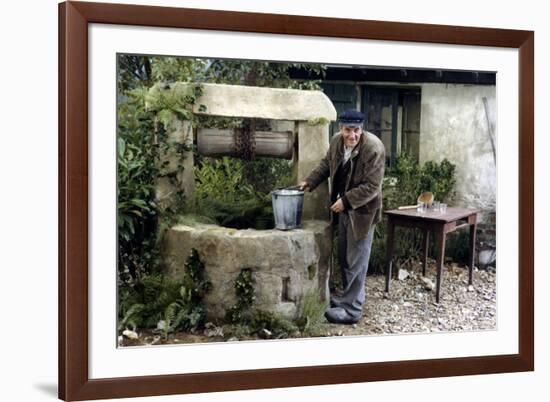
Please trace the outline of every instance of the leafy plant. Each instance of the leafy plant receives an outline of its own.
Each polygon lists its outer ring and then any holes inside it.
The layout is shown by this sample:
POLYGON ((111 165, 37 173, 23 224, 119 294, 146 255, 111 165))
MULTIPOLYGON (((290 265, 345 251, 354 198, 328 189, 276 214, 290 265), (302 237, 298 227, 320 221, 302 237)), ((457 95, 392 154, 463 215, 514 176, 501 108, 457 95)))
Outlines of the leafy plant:
POLYGON ((190 107, 201 92, 200 84, 193 85, 187 96, 179 96, 173 91, 158 90, 151 92, 148 87, 152 84, 152 79, 168 78, 168 65, 178 66, 178 73, 196 72, 204 69, 204 65, 196 59, 181 60, 173 63, 160 58, 149 58, 140 56, 122 55, 119 57, 118 92, 117 169, 117 201, 119 286, 129 285, 139 280, 141 276, 153 273, 159 270, 160 260, 158 243, 160 235, 158 216, 162 211, 164 222, 170 222, 173 215, 181 213, 185 203, 185 196, 178 181, 183 168, 182 159, 178 160, 176 168, 168 166, 168 162, 160 163, 161 155, 184 155, 185 145, 173 143, 167 140, 166 129, 174 118, 193 118, 190 107), (160 177, 166 177, 176 187, 174 207, 161 210, 155 199, 155 184, 160 177))
POLYGON ((185 265, 185 274, 183 282, 182 299, 188 304, 195 306, 199 306, 202 304, 202 300, 205 294, 211 289, 212 285, 204 276, 204 264, 200 259, 197 250, 192 249, 191 255, 188 258, 185 265))
POLYGON ((192 81, 197 82, 201 82, 205 80, 205 76, 207 73, 208 60, 206 59, 175 57, 168 57, 156 56, 151 58, 152 67, 151 72, 152 81, 169 83, 181 81, 186 82, 192 81))
POLYGON ((223 329, 224 337, 227 339, 235 338, 239 340, 246 339, 253 337, 250 326, 244 324, 240 324, 227 324, 223 325, 223 329))
POLYGON ((296 321, 301 331, 304 335, 313 336, 320 334, 322 330, 323 324, 327 322, 324 317, 324 313, 328 306, 328 302, 323 302, 317 291, 310 291, 302 298, 299 310, 299 314, 296 321))
POLYGON ((163 335, 166 340, 169 334, 181 329, 184 330, 193 331, 204 326, 205 322, 205 313, 203 307, 200 305, 192 305, 186 298, 186 288, 181 286, 180 291, 181 299, 171 303, 165 309, 161 320, 157 324, 157 328, 163 335))
POLYGON ((280 187, 285 187, 296 184, 292 182, 291 166, 287 160, 267 157, 258 157, 249 161, 243 161, 243 177, 246 183, 254 188, 257 193, 267 194, 274 189, 280 187))
POLYGON ((143 95, 145 99, 148 110, 155 112, 157 118, 167 129, 175 118, 192 121, 196 118, 192 111, 192 107, 195 103, 197 99, 202 93, 202 87, 200 83, 193 83, 183 86, 179 85, 160 84, 146 91, 143 95))
POLYGON ((129 325, 135 328, 155 328, 169 304, 179 299, 181 283, 169 280, 159 273, 143 275, 140 279, 131 285, 119 286, 119 330, 129 325))
POLYGON ((146 308, 144 304, 139 303, 131 304, 131 307, 127 310, 122 318, 119 322, 118 328, 121 330, 125 328, 130 327, 135 331, 140 325, 142 321, 142 316, 143 312, 146 308))
POLYGON ((221 202, 231 204, 237 203, 255 196, 255 190, 243 180, 243 164, 241 160, 235 159, 226 156, 218 159, 209 158, 205 158, 200 165, 195 168, 196 188, 197 197, 201 200, 207 198, 213 198, 221 202))
POLYGON ((240 229, 252 227, 259 229, 273 228, 273 220, 270 194, 265 194, 258 192, 244 180, 243 161, 226 157, 217 159, 205 159, 200 165, 195 168, 196 186, 196 209, 197 213, 215 220, 219 225, 240 229))
POLYGON ((290 77, 290 71, 293 69, 302 69, 306 71, 314 72, 320 78, 324 78, 326 67, 319 64, 289 63, 266 62, 262 61, 230 60, 216 59, 211 61, 207 73, 208 79, 212 82, 280 88, 311 89, 319 89, 319 81, 313 80, 295 80, 290 77))
POLYGON ((204 265, 200 260, 197 250, 193 249, 185 264, 185 274, 181 282, 170 280, 161 274, 154 274, 145 276, 132 287, 123 287, 119 289, 119 330, 129 327, 136 328, 155 328, 165 336, 177 330, 193 331, 204 326, 206 316, 203 303, 203 297, 211 288, 211 284, 204 276, 204 265))
POLYGON ((252 306, 255 300, 254 289, 254 281, 251 270, 246 268, 241 270, 235 282, 235 293, 237 297, 237 303, 226 311, 226 321, 233 324, 248 324, 251 319, 251 312, 252 306))
MULTIPOLYGON (((254 293, 254 281, 251 269, 244 268, 240 273, 235 282, 235 291, 237 298, 237 303, 226 311, 226 320, 230 325, 226 326, 227 333, 239 333, 239 337, 254 335, 270 338, 286 338, 298 332, 299 328, 295 323, 273 312, 258 309, 253 306, 256 298, 254 293)), ((306 314, 310 314, 310 323, 318 320, 313 310, 308 310, 306 314)))
POLYGON ((180 301, 176 301, 169 304, 164 311, 162 318, 157 324, 156 330, 162 333, 165 339, 168 339, 169 334, 175 332, 178 328, 183 327, 186 321, 191 324, 184 326, 194 328, 198 322, 199 317, 187 308, 186 308, 185 304, 180 301))
POLYGON ((155 248, 155 242, 150 233, 155 231, 157 207, 154 198, 154 182, 158 171, 156 164, 157 151, 154 145, 153 128, 153 115, 145 110, 143 100, 133 92, 129 92, 125 102, 119 103, 118 114, 117 164, 117 198, 118 244, 119 251, 118 260, 119 278, 123 283, 137 279, 146 272, 151 272, 153 267, 157 264, 158 254, 155 248))
POLYGON ((278 339, 289 337, 298 331, 298 327, 291 321, 275 313, 257 309, 253 313, 250 325, 251 332, 256 334, 262 337, 278 339))

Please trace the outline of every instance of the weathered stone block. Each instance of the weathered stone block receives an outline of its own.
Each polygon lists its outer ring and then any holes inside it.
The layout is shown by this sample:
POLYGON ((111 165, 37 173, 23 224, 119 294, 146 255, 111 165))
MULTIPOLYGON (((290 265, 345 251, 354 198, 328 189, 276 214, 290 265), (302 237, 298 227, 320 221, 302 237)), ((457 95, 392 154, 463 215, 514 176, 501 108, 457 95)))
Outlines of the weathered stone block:
MULTIPOLYGON (((261 118, 265 119, 305 121, 320 119, 331 121, 336 120, 336 111, 330 99, 321 91, 247 86, 206 83, 201 84, 202 93, 193 106, 193 113, 207 115, 234 117, 261 118)), ((168 90, 173 92, 175 96, 186 96, 194 84, 179 82, 171 85, 168 90)), ((154 86, 153 91, 159 91, 158 87, 154 86)))
MULTIPOLYGON (((306 122, 298 122, 298 154, 294 166, 293 174, 298 182, 305 179, 318 165, 321 160, 326 154, 329 147, 329 140, 328 125, 311 125, 306 122)), ((329 219, 329 207, 328 203, 329 197, 328 181, 325 181, 312 192, 308 192, 305 194, 303 210, 303 219, 329 219)))
POLYGON ((177 279, 183 277, 185 263, 193 248, 197 250, 199 257, 205 266, 205 276, 213 284, 212 289, 205 297, 207 315, 209 320, 224 319, 227 309, 236 304, 235 281, 242 269, 251 269, 256 299, 253 307, 279 314, 290 319, 294 318, 298 311, 302 298, 310 292, 317 292, 322 300, 327 300, 331 240, 330 225, 325 221, 305 221, 302 228, 289 231, 269 230, 239 230, 212 225, 198 224, 193 226, 177 225, 168 230, 164 238, 163 247, 163 254, 168 276, 177 279))
POLYGON ((157 177, 155 188, 156 192, 156 199, 161 209, 166 209, 174 205, 177 201, 176 192, 182 189, 187 200, 191 200, 194 196, 195 186, 193 164, 193 153, 191 149, 193 144, 193 134, 191 125, 189 121, 184 121, 174 118, 167 130, 167 146, 161 147, 161 151, 159 157, 159 167, 163 165, 162 170, 165 175, 172 173, 176 173, 175 180, 171 180, 168 176, 157 177), (187 151, 179 151, 179 145, 185 145, 189 150, 187 151))

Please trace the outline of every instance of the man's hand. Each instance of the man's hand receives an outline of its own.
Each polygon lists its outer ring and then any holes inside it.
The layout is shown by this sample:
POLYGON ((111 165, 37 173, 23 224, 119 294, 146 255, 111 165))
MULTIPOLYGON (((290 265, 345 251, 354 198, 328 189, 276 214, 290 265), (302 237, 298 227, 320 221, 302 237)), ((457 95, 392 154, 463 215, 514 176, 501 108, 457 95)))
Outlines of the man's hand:
POLYGON ((332 212, 338 213, 342 212, 345 208, 343 202, 341 198, 339 198, 330 208, 332 212))
POLYGON ((300 190, 303 191, 307 191, 309 190, 309 186, 307 182, 303 181, 298 184, 300 190))

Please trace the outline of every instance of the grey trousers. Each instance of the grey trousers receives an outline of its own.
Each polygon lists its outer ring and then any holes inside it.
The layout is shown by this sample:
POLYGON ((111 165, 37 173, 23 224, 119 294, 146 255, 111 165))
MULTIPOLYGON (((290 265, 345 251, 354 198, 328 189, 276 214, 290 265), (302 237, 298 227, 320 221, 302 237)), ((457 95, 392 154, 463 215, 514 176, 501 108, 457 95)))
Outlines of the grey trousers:
POLYGON ((338 259, 342 275, 343 289, 343 296, 334 300, 338 306, 344 308, 352 317, 359 318, 362 316, 362 308, 366 297, 365 284, 374 233, 374 224, 365 238, 356 241, 353 236, 350 219, 348 215, 340 212, 338 226, 338 259))

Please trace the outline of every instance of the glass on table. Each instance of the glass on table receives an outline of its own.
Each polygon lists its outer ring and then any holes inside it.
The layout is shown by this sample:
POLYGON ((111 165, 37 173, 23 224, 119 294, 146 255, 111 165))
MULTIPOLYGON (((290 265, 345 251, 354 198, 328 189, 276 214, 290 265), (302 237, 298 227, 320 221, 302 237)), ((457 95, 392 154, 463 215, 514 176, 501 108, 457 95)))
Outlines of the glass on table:
POLYGON ((440 203, 440 211, 441 213, 445 213, 447 209, 447 204, 445 203, 440 203))
POLYGON ((434 212, 439 212, 440 210, 440 202, 438 201, 433 201, 431 210, 434 212))
POLYGON ((427 204, 424 202, 419 202, 417 205, 417 212, 424 213, 426 212, 427 208, 427 204))

